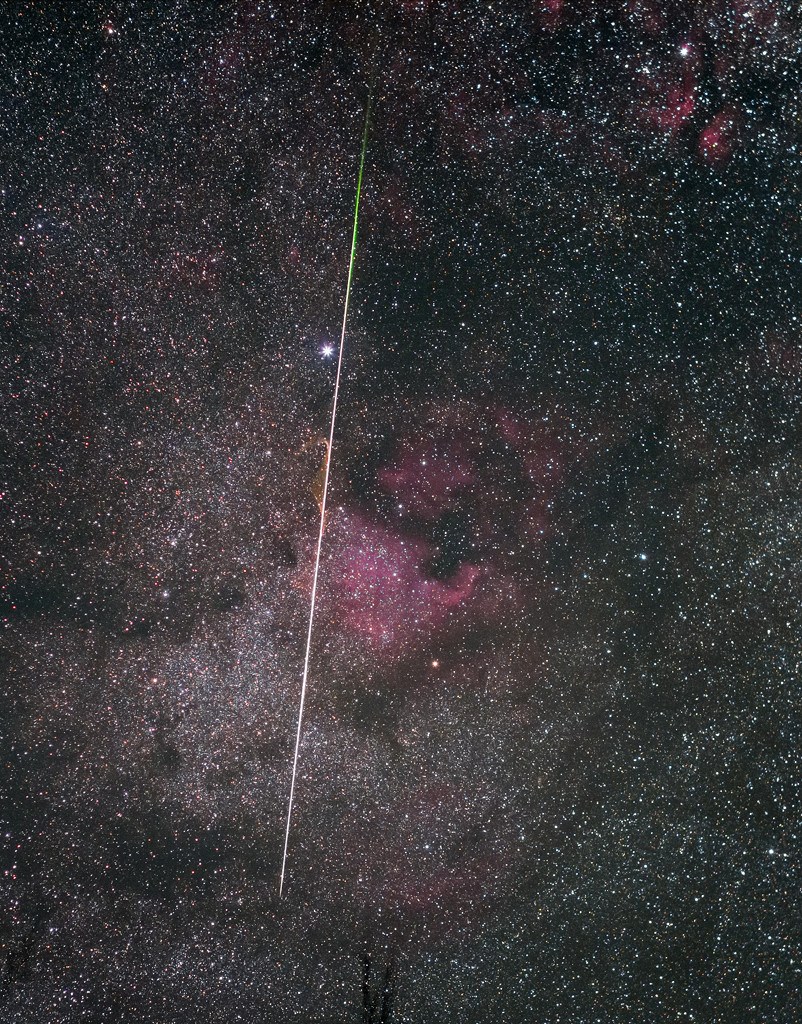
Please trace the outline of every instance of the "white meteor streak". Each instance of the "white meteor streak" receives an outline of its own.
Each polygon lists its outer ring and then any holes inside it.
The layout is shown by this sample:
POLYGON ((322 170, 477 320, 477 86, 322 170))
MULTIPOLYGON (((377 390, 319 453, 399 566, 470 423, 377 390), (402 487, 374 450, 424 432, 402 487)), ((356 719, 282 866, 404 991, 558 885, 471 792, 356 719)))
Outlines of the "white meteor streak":
POLYGON ((316 550, 306 644, 299 705, 291 784, 287 810, 285 836, 279 887, 279 899, 283 894, 286 864, 296 781, 303 716, 308 678, 313 627, 324 526, 337 407, 342 366, 348 309, 356 247, 358 211, 367 140, 368 123, 371 98, 369 97, 366 113, 355 205, 351 248, 334 392, 323 490, 322 494, 320 524, 316 550))

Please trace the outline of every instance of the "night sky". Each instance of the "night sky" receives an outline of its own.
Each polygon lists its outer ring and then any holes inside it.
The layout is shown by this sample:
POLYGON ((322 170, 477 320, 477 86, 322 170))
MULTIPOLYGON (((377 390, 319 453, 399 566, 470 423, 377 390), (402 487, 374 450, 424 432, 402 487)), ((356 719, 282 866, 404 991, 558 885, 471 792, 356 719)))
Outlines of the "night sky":
POLYGON ((800 680, 802 624, 802 239, 802 14, 792 0, 387 0, 380 2, 85 2, 3 3, 0 36, 2 560, 0 1019, 14 1024, 298 1022, 384 1024, 791 1024, 802 1019, 802 722, 800 680), (373 93, 285 898, 278 891, 328 429, 347 276, 359 158, 371 82, 373 93))

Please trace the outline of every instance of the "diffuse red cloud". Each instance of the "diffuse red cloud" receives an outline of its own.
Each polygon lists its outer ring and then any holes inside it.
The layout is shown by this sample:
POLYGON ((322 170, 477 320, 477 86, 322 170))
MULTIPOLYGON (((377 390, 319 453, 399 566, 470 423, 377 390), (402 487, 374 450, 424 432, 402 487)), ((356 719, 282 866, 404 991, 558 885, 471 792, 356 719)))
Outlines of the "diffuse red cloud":
POLYGON ((375 226, 381 226, 383 243, 392 240, 399 244, 415 244, 419 242, 421 233, 420 220, 415 206, 402 179, 396 175, 387 175, 377 171, 373 176, 370 186, 365 193, 365 197, 360 210, 361 220, 370 231, 375 226))
POLYGON ((536 604, 542 596, 536 582, 520 573, 521 560, 528 561, 555 531, 555 500, 565 483, 568 460, 578 455, 560 431, 560 417, 544 409, 539 417, 518 415, 509 408, 497 406, 475 415, 472 421, 446 424, 428 430, 424 423, 400 439, 393 458, 377 470, 377 484, 390 502, 388 519, 380 521, 357 508, 333 512, 327 528, 328 554, 321 591, 321 612, 335 627, 384 655, 410 658, 436 640, 442 644, 536 604), (453 559, 453 567, 444 573, 437 563, 439 536, 455 517, 460 522, 462 550, 453 559))
POLYGON ((496 807, 491 805, 475 787, 467 789, 439 783, 408 790, 393 806, 360 823, 357 835, 350 837, 349 848, 356 850, 360 887, 370 900, 410 921, 435 911, 438 918, 430 920, 430 927, 441 933, 458 924, 459 918, 478 905, 486 912, 501 881, 513 867, 516 851, 509 835, 509 827, 496 807))
POLYGON ((362 513, 342 514, 331 530, 332 554, 322 598, 325 616, 377 651, 400 653, 416 639, 455 629, 464 617, 456 614, 459 609, 469 608, 476 595, 476 583, 482 572, 478 565, 463 563, 450 578, 443 580, 432 577, 426 568, 433 555, 432 545, 371 521, 362 513))
POLYGON ((393 496, 404 510, 427 521, 432 521, 456 506, 459 500, 476 482, 476 467, 474 458, 464 442, 452 432, 437 436, 424 436, 405 439, 399 446, 394 461, 378 470, 379 483, 384 490, 393 496))
MULTIPOLYGON (((589 95, 559 104, 529 88, 526 76, 503 67, 491 80, 483 63, 467 61, 452 80, 437 113, 440 150, 445 160, 457 155, 475 166, 490 150, 513 149, 537 139, 559 143, 561 151, 576 159, 602 160, 622 176, 632 173, 631 161, 615 155, 638 135, 661 142, 675 158, 685 158, 694 151, 707 164, 722 166, 728 162, 747 126, 744 116, 727 101, 747 73, 765 73, 781 52, 790 58, 789 41, 794 34, 780 6, 767 0, 720 0, 701 5, 666 4, 650 0, 634 0, 611 6, 610 16, 628 31, 617 50, 590 49, 587 68, 607 72, 603 77, 611 86, 600 91, 588 81, 589 95), (705 115, 701 102, 705 61, 712 69, 725 101, 721 109, 705 115), (511 89, 518 101, 510 103, 511 89)), ((555 37, 568 23, 592 33, 598 5, 579 2, 565 5, 557 0, 532 4, 533 24, 555 30, 555 37)))
POLYGON ((536 419, 519 416, 508 408, 501 407, 495 410, 495 426, 502 438, 516 454, 522 466, 525 486, 515 518, 519 534, 530 542, 540 543, 554 532, 553 502, 564 482, 568 453, 566 443, 560 440, 548 417, 536 419))
MULTIPOLYGON (((451 424, 442 428, 410 435, 400 441, 393 459, 378 470, 378 481, 383 491, 393 498, 401 514, 432 524, 467 500, 475 506, 485 527, 495 523, 500 509, 509 509, 523 533, 534 536, 528 525, 533 519, 541 525, 546 507, 550 504, 564 482, 569 445, 559 435, 559 415, 550 415, 545 405, 540 415, 522 415, 505 406, 494 406, 470 422, 451 424), (498 453, 495 461, 517 466, 518 480, 512 485, 499 479, 492 453, 498 453)), ((487 536, 483 526, 481 535, 487 536)))
POLYGON ((698 155, 701 160, 711 166, 719 166, 729 162, 738 141, 743 120, 743 115, 739 108, 733 105, 728 105, 719 110, 711 119, 703 129, 699 137, 697 149, 698 155))
POLYGON ((650 99, 643 114, 643 122, 657 129, 669 132, 677 132, 693 113, 696 105, 696 82, 692 72, 686 72, 680 76, 670 77, 657 83, 649 83, 647 89, 650 99))

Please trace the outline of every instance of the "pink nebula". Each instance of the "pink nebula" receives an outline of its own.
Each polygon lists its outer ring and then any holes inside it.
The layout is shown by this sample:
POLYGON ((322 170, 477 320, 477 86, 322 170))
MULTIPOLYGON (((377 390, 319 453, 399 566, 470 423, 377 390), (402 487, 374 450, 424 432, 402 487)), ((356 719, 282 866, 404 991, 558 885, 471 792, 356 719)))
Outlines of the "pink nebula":
POLYGON ((426 566, 433 556, 433 547, 425 542, 400 535, 359 515, 350 515, 345 524, 345 535, 332 560, 332 568, 327 584, 327 613, 345 628, 375 648, 385 650, 402 647, 416 636, 442 630, 449 625, 456 611, 472 599, 481 570, 475 565, 465 563, 446 581, 427 576, 426 566))
POLYGON ((697 149, 700 160, 712 166, 720 166, 726 164, 730 159, 734 150, 741 119, 740 111, 735 106, 726 106, 717 112, 702 131, 699 137, 697 149))
POLYGON ((503 439, 516 453, 520 461, 528 487, 522 495, 517 513, 518 531, 533 541, 540 541, 553 532, 552 503, 564 480, 566 468, 566 445, 560 441, 546 416, 537 420, 517 415, 512 410, 501 407, 495 413, 496 428, 503 439))
POLYGON ((393 495, 406 511, 430 522, 454 507, 460 494, 468 489, 475 481, 475 466, 466 446, 457 438, 439 437, 425 437, 401 444, 394 463, 381 469, 378 475, 380 484, 385 491, 393 495))
MULTIPOLYGON (((408 791, 390 811, 378 817, 370 830, 361 833, 358 845, 361 849, 362 875, 372 899, 379 899, 390 909, 414 917, 431 909, 446 917, 459 916, 473 905, 480 904, 487 909, 503 877, 511 870, 513 859, 506 827, 497 810, 482 798, 481 792, 463 790, 448 784, 433 784, 408 791), (450 842, 443 842, 443 836, 454 836, 450 842)), ((449 926, 445 918, 439 917, 439 927, 447 930, 449 926)))
POLYGON ((673 133, 679 130, 687 119, 693 114, 696 104, 696 83, 693 75, 688 71, 679 81, 666 81, 653 84, 649 82, 648 91, 653 97, 644 113, 646 123, 653 125, 657 129, 673 133))

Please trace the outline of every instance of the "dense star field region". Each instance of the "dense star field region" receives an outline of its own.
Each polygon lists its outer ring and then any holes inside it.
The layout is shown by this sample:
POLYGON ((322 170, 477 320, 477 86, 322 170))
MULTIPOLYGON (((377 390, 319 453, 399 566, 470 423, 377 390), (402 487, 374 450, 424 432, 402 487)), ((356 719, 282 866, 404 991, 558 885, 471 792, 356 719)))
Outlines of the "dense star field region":
POLYGON ((84 2, 4 3, 0 15, 2 435, 2 619, 0 1017, 9 1024, 307 1022, 519 1024, 789 1024, 802 1018, 800 616, 802 596, 802 244, 802 14, 791 0, 386 0, 382 2, 84 2), (278 885, 362 136, 369 96, 371 112, 284 898, 278 885))

